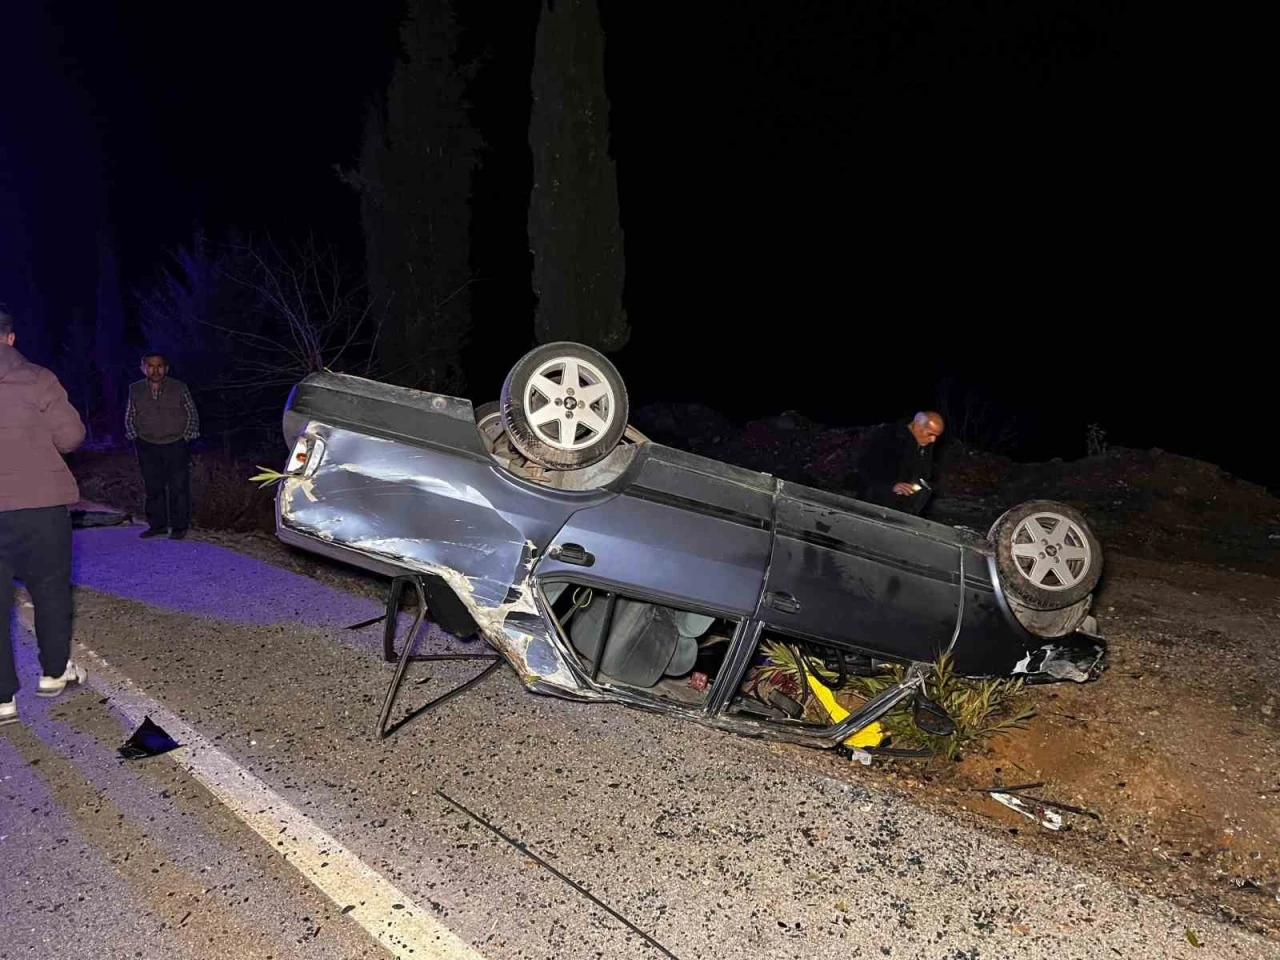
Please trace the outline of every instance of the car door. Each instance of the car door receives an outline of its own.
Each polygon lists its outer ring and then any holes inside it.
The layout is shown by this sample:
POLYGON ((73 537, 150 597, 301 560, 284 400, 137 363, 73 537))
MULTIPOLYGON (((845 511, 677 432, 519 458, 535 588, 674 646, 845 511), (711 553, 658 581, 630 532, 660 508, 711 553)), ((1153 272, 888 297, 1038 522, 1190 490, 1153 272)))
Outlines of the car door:
POLYGON ((558 578, 617 587, 621 591, 680 608, 745 618, 755 615, 772 544, 774 478, 650 443, 642 446, 628 472, 616 482, 619 495, 609 501, 577 510, 564 525, 535 567, 538 579, 558 578))
POLYGON ((760 615, 766 624, 785 631, 894 658, 931 660, 948 647, 955 633, 960 600, 960 549, 937 534, 930 522, 784 481, 779 488, 776 510, 776 536, 760 615))

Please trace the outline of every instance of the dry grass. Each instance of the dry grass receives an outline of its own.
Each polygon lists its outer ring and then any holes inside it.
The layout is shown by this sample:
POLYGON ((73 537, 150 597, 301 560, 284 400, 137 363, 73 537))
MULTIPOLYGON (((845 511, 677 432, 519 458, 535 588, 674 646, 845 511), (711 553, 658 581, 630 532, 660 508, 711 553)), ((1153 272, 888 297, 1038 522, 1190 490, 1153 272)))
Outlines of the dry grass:
MULTIPOLYGON (((257 462, 272 462, 262 457, 232 457, 217 451, 203 451, 192 455, 191 474, 193 525, 198 528, 242 532, 255 531, 269 533, 274 531, 273 490, 259 490, 248 478, 258 472, 257 462)), ((144 514, 144 498, 140 473, 135 454, 130 450, 78 452, 67 459, 78 481, 83 499, 111 506, 141 518, 144 514)))
MULTIPOLYGON (((924 687, 928 697, 941 705, 954 722, 956 731, 944 737, 927 734, 914 725, 910 699, 880 721, 896 747, 923 748, 934 756, 956 761, 964 751, 977 748, 992 737, 1024 727, 1034 714, 1022 706, 1023 685, 1020 680, 1005 679, 973 680, 956 675, 949 654, 940 655, 924 687)), ((837 686, 839 675, 816 657, 802 655, 796 647, 771 640, 761 646, 766 662, 754 671, 755 683, 773 686, 804 707, 806 718, 819 722, 826 718, 802 677, 806 672, 823 682, 848 709, 857 708, 849 700, 867 701, 903 679, 905 667, 893 666, 873 677, 850 676, 843 686, 837 686)))

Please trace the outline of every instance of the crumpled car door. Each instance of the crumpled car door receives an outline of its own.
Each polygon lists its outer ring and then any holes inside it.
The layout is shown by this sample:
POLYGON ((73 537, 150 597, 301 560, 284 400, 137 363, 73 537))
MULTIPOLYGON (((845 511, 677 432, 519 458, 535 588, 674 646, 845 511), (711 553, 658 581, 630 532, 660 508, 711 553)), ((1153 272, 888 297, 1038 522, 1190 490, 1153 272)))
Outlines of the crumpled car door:
POLYGON ((311 431, 323 441, 324 456, 307 479, 286 479, 279 492, 280 527, 386 560, 397 568, 439 574, 465 600, 481 607, 496 607, 511 600, 524 585, 530 554, 539 544, 546 543, 576 506, 610 498, 608 491, 578 495, 571 501, 552 491, 544 491, 506 480, 493 462, 424 446, 398 442, 316 423, 311 431))

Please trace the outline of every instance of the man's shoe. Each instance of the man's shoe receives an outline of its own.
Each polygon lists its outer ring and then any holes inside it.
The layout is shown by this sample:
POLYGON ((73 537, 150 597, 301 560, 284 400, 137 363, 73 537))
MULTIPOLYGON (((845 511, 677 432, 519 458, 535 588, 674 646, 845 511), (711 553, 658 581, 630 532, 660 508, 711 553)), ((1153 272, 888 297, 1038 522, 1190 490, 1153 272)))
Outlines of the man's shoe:
POLYGON ((164 528, 158 528, 150 527, 138 536, 142 539, 146 539, 164 535, 168 531, 164 528))
POLYGON ((36 694, 43 697, 55 697, 62 693, 68 684, 84 684, 87 680, 87 671, 72 662, 68 661, 65 671, 60 677, 41 676, 36 694))
POLYGON ((174 540, 181 540, 185 538, 187 533, 186 529, 175 529, 170 532, 169 539, 174 540))
POLYGON ((17 722, 18 718, 15 700, 11 699, 4 702, 0 702, 0 726, 17 722))

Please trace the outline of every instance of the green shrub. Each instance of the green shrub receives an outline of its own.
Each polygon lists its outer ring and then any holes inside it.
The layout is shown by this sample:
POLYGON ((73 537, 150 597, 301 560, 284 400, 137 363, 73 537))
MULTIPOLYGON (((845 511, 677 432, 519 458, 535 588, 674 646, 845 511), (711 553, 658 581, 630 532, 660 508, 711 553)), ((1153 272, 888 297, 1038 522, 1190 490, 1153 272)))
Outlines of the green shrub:
MULTIPOLYGON (((933 755, 952 760, 958 759, 964 750, 980 746, 984 741, 1015 729, 1023 729, 1035 712, 1023 705, 1024 685, 1021 680, 1007 678, 976 680, 956 675, 951 655, 942 653, 925 683, 925 691, 928 697, 940 705, 954 721, 955 729, 951 736, 941 737, 925 733, 913 724, 910 699, 880 720, 896 746, 925 748, 933 755)), ((906 670, 903 666, 895 665, 875 677, 853 677, 845 687, 869 698, 901 681, 906 670)))

